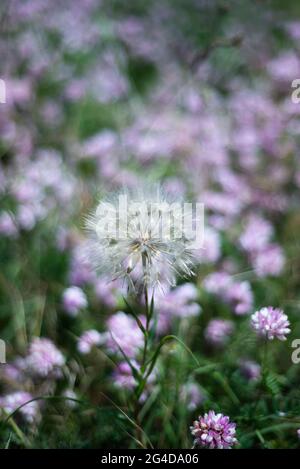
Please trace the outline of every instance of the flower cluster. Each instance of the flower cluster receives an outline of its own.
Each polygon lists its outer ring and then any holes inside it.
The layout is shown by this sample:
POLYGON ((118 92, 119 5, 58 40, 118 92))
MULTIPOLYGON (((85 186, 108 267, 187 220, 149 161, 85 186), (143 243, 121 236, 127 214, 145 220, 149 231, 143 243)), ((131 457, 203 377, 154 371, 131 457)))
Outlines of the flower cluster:
POLYGON ((240 237, 240 242, 241 246, 248 254, 251 262, 256 272, 259 277, 274 276, 278 276, 281 272, 285 263, 285 257, 282 249, 279 245, 270 242, 271 237, 273 234, 273 227, 270 222, 256 215, 249 216, 249 218, 244 231, 240 237))
POLYGON ((229 449, 237 444, 236 433, 236 425, 230 421, 229 417, 220 413, 216 414, 212 409, 209 412, 199 417, 199 419, 194 422, 191 428, 191 432, 195 439, 195 444, 204 447, 212 449, 229 449))
POLYGON ((89 354, 93 346, 97 346, 104 343, 105 339, 105 335, 101 334, 97 331, 93 329, 92 330, 88 330, 83 333, 80 337, 78 341, 77 347, 79 352, 83 354, 89 354))
POLYGON ((110 351, 122 356, 122 352, 131 358, 136 357, 144 343, 144 338, 142 332, 134 319, 123 312, 119 311, 110 317, 107 322, 108 333, 107 335, 106 346, 110 351))
POLYGON ((49 339, 45 338, 34 338, 31 343, 29 349, 29 353, 26 359, 26 365, 28 370, 33 373, 41 377, 46 377, 54 373, 60 373, 60 368, 65 364, 65 359, 63 355, 49 339))
POLYGON ((251 324, 254 330, 261 336, 266 338, 270 340, 277 338, 282 341, 286 340, 286 335, 290 333, 291 331, 289 327, 290 323, 286 314, 285 315, 281 309, 270 307, 265 307, 254 313, 251 317, 251 324))
POLYGON ((249 313, 251 309, 253 301, 253 295, 249 281, 242 281, 240 282, 236 280, 231 276, 225 272, 216 272, 208 275, 205 279, 203 283, 205 290, 220 297, 224 301, 230 305, 236 315, 243 315, 249 313))
POLYGON ((86 297, 84 293, 80 288, 76 286, 73 286, 66 289, 63 294, 63 306, 65 310, 69 315, 74 317, 78 314, 79 310, 87 307, 87 301, 86 297))
POLYGON ((257 363, 251 360, 248 360, 244 359, 240 361, 240 368, 241 372, 246 379, 250 381, 254 381, 254 382, 260 379, 261 373, 261 366, 257 363))
POLYGON ((165 292, 158 293, 155 298, 155 302, 156 308, 159 313, 158 318, 158 323, 157 328, 160 333, 165 333, 170 327, 174 318, 188 318, 197 317, 201 312, 201 308, 197 301, 198 299, 198 291, 194 284, 190 283, 184 283, 184 284, 165 292))
POLYGON ((189 411, 193 411, 203 403, 205 399, 205 396, 201 388, 197 383, 190 381, 182 386, 180 393, 180 398, 189 411))
POLYGON ((224 346, 230 337, 234 330, 234 324, 231 320, 216 319, 212 319, 208 324, 205 330, 205 337, 208 343, 217 346, 224 346))
POLYGON ((27 392, 21 391, 17 391, 0 398, 0 407, 8 414, 12 413, 18 409, 23 418, 29 423, 32 423, 38 419, 39 413, 38 405, 37 401, 33 401, 33 396, 27 392))

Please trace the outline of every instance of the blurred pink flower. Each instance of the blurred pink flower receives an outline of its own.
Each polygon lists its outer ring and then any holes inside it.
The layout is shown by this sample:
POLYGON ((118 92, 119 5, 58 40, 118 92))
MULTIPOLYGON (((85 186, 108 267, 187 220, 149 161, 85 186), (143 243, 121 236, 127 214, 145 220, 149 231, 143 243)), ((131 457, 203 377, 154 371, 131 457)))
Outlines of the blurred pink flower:
POLYGON ((250 284, 246 281, 242 282, 232 282, 232 284, 228 286, 224 293, 224 297, 228 302, 233 309, 235 314, 240 315, 248 314, 251 309, 253 302, 253 296, 250 284))
POLYGON ((197 316, 201 313, 201 306, 197 303, 198 295, 197 287, 191 283, 185 283, 166 292, 157 293, 155 297, 155 306, 158 316, 158 331, 161 333, 165 333, 171 325, 173 318, 187 318, 197 316))
POLYGON ((212 319, 208 324, 204 332, 205 338, 207 342, 215 346, 222 346, 226 344, 234 330, 234 324, 231 320, 217 319, 212 319))
POLYGON ((38 419, 39 414, 39 410, 37 401, 30 402, 33 398, 33 396, 27 392, 21 391, 17 391, 10 394, 4 395, 6 396, 0 398, 0 407, 4 409, 7 414, 9 414, 13 412, 21 406, 22 406, 19 411, 22 416, 28 423, 32 423, 38 419))
POLYGON ((276 81, 280 84, 289 84, 296 78, 300 76, 300 60, 296 52, 291 51, 287 51, 282 53, 277 57, 271 60, 267 65, 267 70, 270 76, 276 81))
POLYGON ((203 287, 210 293, 215 294, 227 303, 228 303, 236 315, 243 315, 249 313, 251 309, 253 301, 253 294, 249 282, 245 281, 239 282, 232 276, 224 272, 216 272, 208 275, 203 282, 203 287))
POLYGON ((5 236, 12 238, 16 237, 18 233, 18 230, 13 217, 9 212, 4 212, 0 213, 0 233, 5 236))
POLYGON ((63 294, 63 306, 65 310, 69 315, 74 317, 78 315, 79 311, 86 308, 88 304, 86 296, 82 289, 77 286, 71 286, 66 289, 63 294))
POLYGON ((262 250, 252 256, 252 263, 258 277, 275 276, 280 275, 284 267, 285 263, 285 257, 282 248, 276 244, 270 244, 262 250))
POLYGON ((65 364, 65 359, 61 352, 59 351, 50 339, 45 338, 41 338, 36 337, 32 341, 29 348, 29 353, 26 358, 26 366, 27 370, 39 376, 44 377, 49 377, 49 375, 55 376, 60 373, 60 368, 65 364))
POLYGON ((144 337, 142 332, 139 328, 134 318, 129 316, 123 312, 119 311, 111 316, 107 321, 107 327, 108 331, 106 345, 109 350, 120 355, 121 354, 119 346, 128 357, 133 358, 137 356, 144 343, 144 337))
POLYGON ((91 351, 93 346, 97 346, 102 344, 105 342, 106 338, 106 334, 102 334, 97 331, 93 329, 85 331, 78 339, 77 347, 78 351, 83 354, 87 354, 91 351))
POLYGON ((244 359, 240 361, 240 368, 241 372, 244 376, 244 377, 250 381, 258 381, 261 375, 261 368, 259 364, 253 361, 244 359))
MULTIPOLYGON (((127 389, 131 390, 134 389, 137 384, 136 380, 135 379, 132 374, 132 370, 127 362, 122 362, 117 365, 117 366, 113 373, 112 379, 115 386, 121 389, 127 389)), ((132 360, 131 362, 133 366, 137 369, 139 369, 139 366, 135 360, 132 360)))
POLYGON ((256 214, 252 214, 247 221, 245 228, 240 237, 240 244, 243 249, 249 253, 255 252, 265 248, 273 234, 273 228, 271 224, 266 220, 256 214))
POLYGON ((195 250, 194 254, 197 260, 201 263, 214 263, 220 258, 221 252, 221 241, 219 233, 216 229, 210 227, 206 227, 204 231, 204 240, 203 247, 195 250))
POLYGON ((185 404, 189 411, 193 411, 202 404, 205 399, 205 397, 200 387, 197 383, 193 382, 188 382, 182 386, 180 393, 180 397, 181 401, 185 404))

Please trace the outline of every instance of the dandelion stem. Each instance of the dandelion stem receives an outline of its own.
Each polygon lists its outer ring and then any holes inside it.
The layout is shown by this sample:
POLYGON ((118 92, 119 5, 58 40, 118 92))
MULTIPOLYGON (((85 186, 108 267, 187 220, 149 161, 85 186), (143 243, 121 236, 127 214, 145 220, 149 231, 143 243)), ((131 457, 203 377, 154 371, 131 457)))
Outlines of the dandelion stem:
POLYGON ((149 334, 150 317, 149 304, 148 290, 146 286, 145 287, 144 294, 146 313, 146 326, 144 336, 144 346, 142 364, 142 372, 144 372, 144 369, 147 357, 148 342, 149 334))
MULTIPOLYGON (((140 407, 139 400, 144 388, 147 383, 147 378, 148 376, 146 372, 147 355, 148 349, 148 344, 150 328, 151 314, 149 306, 149 298, 147 282, 147 259, 145 254, 142 254, 142 259, 144 282, 144 296, 145 304, 146 320, 146 324, 144 332, 144 343, 142 359, 140 371, 140 375, 141 377, 138 384, 136 392, 135 418, 139 426, 139 413, 140 407)), ((137 436, 140 441, 142 436, 138 429, 137 436)))
POLYGON ((147 358, 148 342, 149 337, 150 321, 149 296, 148 292, 147 277, 147 257, 145 253, 143 253, 142 256, 143 275, 144 283, 144 298, 145 302, 146 318, 146 325, 144 335, 144 345, 142 362, 141 369, 142 375, 145 371, 145 366, 147 358))

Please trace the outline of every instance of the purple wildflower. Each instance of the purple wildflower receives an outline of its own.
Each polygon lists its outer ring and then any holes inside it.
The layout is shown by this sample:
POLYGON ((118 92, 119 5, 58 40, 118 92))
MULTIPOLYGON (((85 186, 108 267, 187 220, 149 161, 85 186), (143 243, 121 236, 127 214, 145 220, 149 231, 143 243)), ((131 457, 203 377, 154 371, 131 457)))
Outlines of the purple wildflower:
POLYGON ((0 215, 0 233, 5 236, 13 238, 16 237, 18 231, 13 218, 11 214, 7 212, 2 212, 0 215))
POLYGON ((300 40, 300 22, 298 21, 291 21, 286 24, 286 29, 292 39, 297 40, 295 41, 300 40))
POLYGON ((198 292, 196 286, 191 283, 185 283, 165 293, 157 294, 156 299, 156 307, 159 312, 158 323, 158 329, 159 333, 165 333, 168 329, 173 318, 188 318, 198 316, 201 312, 201 308, 197 302, 198 292))
POLYGON ((184 402, 187 407, 189 411, 194 411, 198 406, 202 404, 205 398, 202 391, 200 387, 197 383, 193 382, 189 382, 182 386, 180 393, 180 399, 184 402))
POLYGON ((93 330, 88 330, 83 333, 80 337, 78 341, 77 347, 79 352, 83 354, 89 354, 93 346, 96 346, 104 343, 105 339, 105 334, 101 334, 97 331, 92 329, 93 330))
POLYGON ((242 282, 233 282, 228 288, 225 292, 225 298, 234 310, 235 314, 239 315, 243 315, 248 313, 251 309, 253 301, 253 296, 252 291, 250 285, 246 280, 242 282))
POLYGON ((213 272, 206 277, 203 282, 204 287, 209 293, 219 295, 221 296, 225 290, 231 283, 231 279, 230 275, 225 272, 213 272))
MULTIPOLYGON (((114 384, 117 388, 122 389, 133 390, 138 383, 137 382, 132 373, 131 368, 127 362, 121 362, 114 371, 113 376, 112 375, 114 384)), ((144 391, 140 397, 140 402, 144 402, 151 391, 157 379, 157 369, 155 366, 151 373, 147 379, 147 382, 144 391)), ((133 359, 131 362, 132 366, 136 368, 136 369, 140 369, 140 365, 133 359)))
POLYGON ((212 319, 208 324, 205 331, 205 337, 207 341, 212 345, 217 346, 221 346, 225 345, 234 329, 234 325, 232 321, 220 319, 212 319))
POLYGON ((282 341, 286 339, 285 335, 290 333, 290 323, 286 314, 285 315, 281 309, 270 307, 265 307, 254 313, 251 317, 251 324, 254 330, 260 335, 272 341, 275 337, 282 341))
POLYGON ((142 331, 139 328, 135 320, 123 312, 119 311, 109 318, 107 322, 109 333, 107 337, 106 346, 112 351, 116 353, 120 354, 120 347, 127 356, 131 358, 135 357, 144 344, 144 339, 142 331))
POLYGON ((237 444, 237 440, 235 436, 236 432, 236 424, 229 421, 229 417, 219 413, 217 414, 211 410, 202 417, 201 415, 198 420, 194 421, 191 431, 192 434, 195 438, 195 444, 201 446, 207 447, 211 449, 230 449, 233 445, 237 444))
POLYGON ((219 233, 216 229, 210 227, 206 227, 204 235, 204 242, 203 247, 195 250, 195 255, 199 262, 204 263, 213 263, 217 261, 220 257, 221 251, 221 241, 219 233))
POLYGON ((46 338, 34 338, 31 343, 29 350, 29 354, 26 359, 26 362, 28 370, 42 377, 46 377, 53 373, 57 372, 65 363, 65 359, 61 352, 55 346, 52 341, 46 338))
POLYGON ((273 233, 273 228, 271 224, 266 220, 256 215, 252 215, 249 219, 245 228, 240 238, 240 244, 242 248, 246 251, 250 253, 256 252, 266 247, 273 233))
POLYGON ((296 53, 292 51, 288 51, 290 52, 285 52, 270 61, 267 65, 267 71, 273 80, 280 84, 284 84, 292 82, 295 76, 299 76, 300 72, 300 62, 298 57, 296 53))
POLYGON ((250 284, 246 281, 241 282, 235 281, 233 279, 230 275, 225 272, 216 272, 210 274, 204 279, 203 286, 208 292, 216 295, 231 306, 237 315, 243 315, 248 313, 251 309, 253 301, 253 296, 250 284))
POLYGON ((63 294, 63 305, 65 310, 69 315, 74 317, 78 314, 79 310, 87 307, 87 301, 85 293, 78 287, 77 286, 73 286, 66 289, 63 294))
POLYGON ((125 290, 121 281, 117 279, 113 281, 106 277, 101 277, 96 279, 94 286, 95 293, 97 297, 103 305, 109 308, 115 308, 117 304, 117 300, 118 294, 125 294, 125 290))
POLYGON ((27 360, 22 357, 17 357, 12 363, 8 363, 3 367, 1 375, 1 377, 3 376, 5 380, 12 381, 20 382, 24 381, 24 372, 26 369, 26 361, 27 360))
POLYGON ((250 381, 255 381, 259 380, 261 373, 261 368, 259 364, 253 361, 249 360, 241 360, 240 364, 240 368, 241 372, 246 379, 250 381))
POLYGON ((269 244, 265 249, 257 253, 253 256, 252 263, 257 275, 260 277, 273 276, 278 276, 282 271, 284 266, 285 260, 284 254, 282 248, 276 244, 269 244))
POLYGON ((38 405, 36 401, 30 402, 33 399, 32 395, 26 392, 21 391, 17 391, 0 398, 0 407, 3 408, 6 413, 9 414, 13 412, 21 406, 24 405, 19 410, 24 419, 29 423, 33 423, 37 419, 38 415, 38 405), (28 404, 25 403, 29 402, 28 404))
MULTIPOLYGON (((121 362, 116 368, 113 374, 113 380, 116 387, 122 389, 126 389, 133 390, 136 385, 137 384, 135 379, 132 374, 132 370, 127 362, 121 362)), ((134 367, 139 368, 139 366, 133 359, 131 362, 134 367)))
POLYGON ((82 286, 83 284, 90 283, 96 280, 96 275, 91 266, 89 262, 87 261, 85 251, 85 244, 83 243, 75 246, 72 253, 71 261, 71 265, 69 277, 69 280, 73 285, 82 286))

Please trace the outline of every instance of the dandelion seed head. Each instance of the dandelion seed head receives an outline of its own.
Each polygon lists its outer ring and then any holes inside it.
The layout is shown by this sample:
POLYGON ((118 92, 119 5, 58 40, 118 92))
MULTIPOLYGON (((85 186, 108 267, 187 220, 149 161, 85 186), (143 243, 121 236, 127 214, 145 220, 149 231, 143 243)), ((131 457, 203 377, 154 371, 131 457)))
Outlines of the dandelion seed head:
POLYGON ((97 270, 113 279, 121 278, 125 280, 128 286, 136 292, 146 287, 152 287, 167 285, 175 285, 176 275, 182 275, 188 277, 193 274, 192 267, 194 261, 191 246, 191 241, 183 230, 182 209, 182 201, 175 201, 171 196, 164 193, 160 186, 124 190, 100 201, 96 209, 87 219, 86 226, 90 234, 90 240, 86 252, 89 260, 97 270), (123 211, 122 205, 126 199, 126 206, 123 211))

